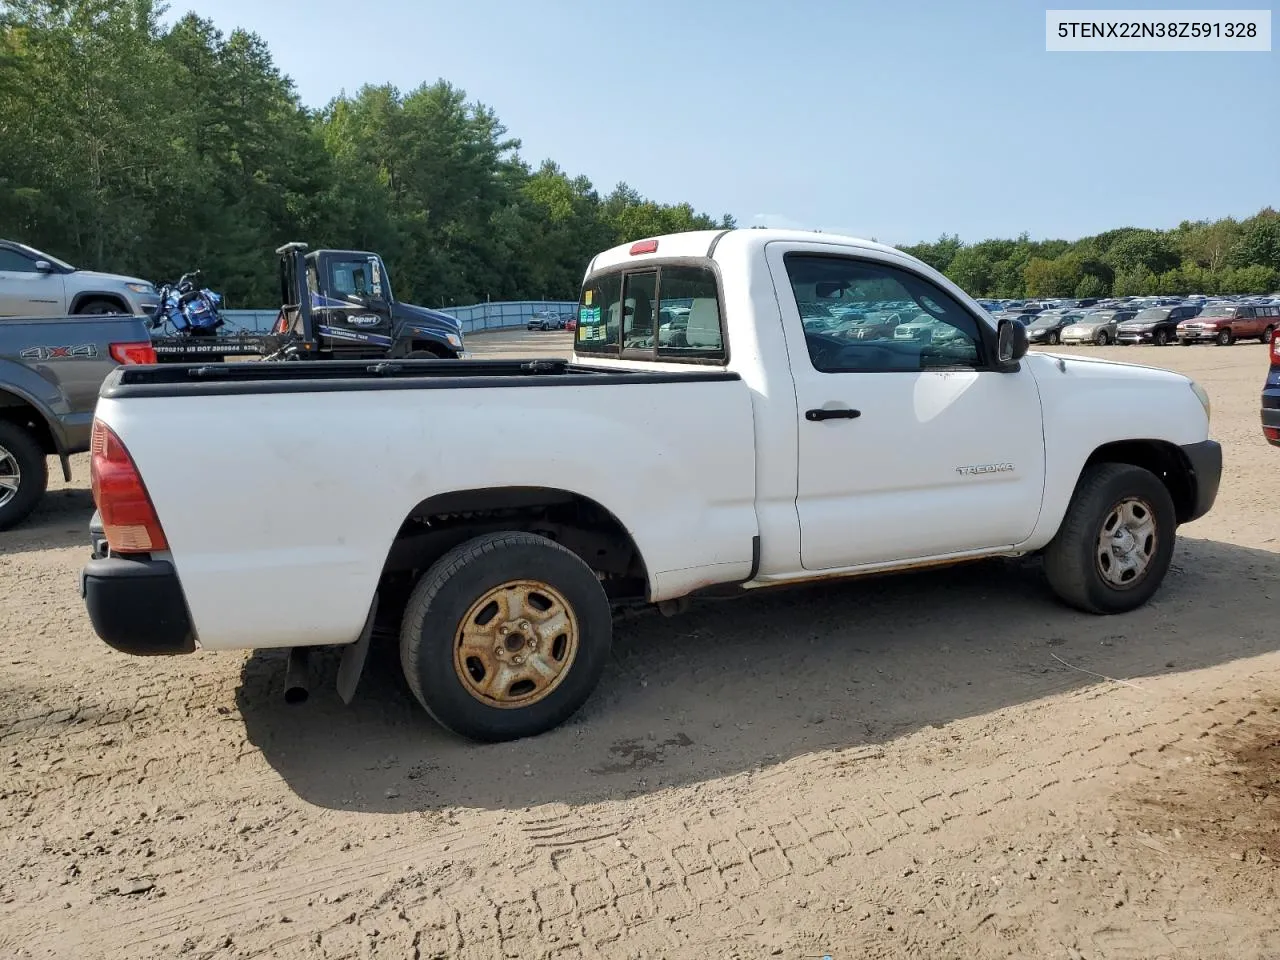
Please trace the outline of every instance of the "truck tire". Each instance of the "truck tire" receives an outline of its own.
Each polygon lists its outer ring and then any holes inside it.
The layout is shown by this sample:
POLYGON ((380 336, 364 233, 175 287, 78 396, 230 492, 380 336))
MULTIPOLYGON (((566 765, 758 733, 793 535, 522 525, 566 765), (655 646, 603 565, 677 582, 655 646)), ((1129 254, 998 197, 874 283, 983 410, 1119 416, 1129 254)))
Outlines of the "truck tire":
POLYGON ((1263 344, 1269 344, 1275 329, 1273 326, 1267 326, 1260 338, 1263 344))
POLYGON ((1116 614, 1130 611, 1146 603, 1159 587, 1170 565, 1176 536, 1176 514, 1172 499, 1163 482, 1148 470, 1126 464, 1108 463, 1092 465, 1082 473, 1059 531, 1044 551, 1045 571, 1051 588, 1066 604, 1094 614, 1116 614))
POLYGON ((0 530, 8 529, 25 519, 34 509, 46 490, 48 478, 47 461, 42 448, 28 430, 12 422, 0 420, 0 530))
POLYGON ((1220 331, 1216 338, 1216 343, 1221 346, 1231 346, 1234 342, 1234 336, 1232 331, 1228 328, 1220 331))
POLYGON ((604 671, 611 645, 612 619, 609 602, 594 572, 575 554, 545 537, 517 531, 479 536, 449 551, 422 575, 408 601, 402 623, 400 647, 404 675, 415 696, 437 722, 458 735, 482 742, 506 741, 540 734, 564 722, 586 702, 604 671))

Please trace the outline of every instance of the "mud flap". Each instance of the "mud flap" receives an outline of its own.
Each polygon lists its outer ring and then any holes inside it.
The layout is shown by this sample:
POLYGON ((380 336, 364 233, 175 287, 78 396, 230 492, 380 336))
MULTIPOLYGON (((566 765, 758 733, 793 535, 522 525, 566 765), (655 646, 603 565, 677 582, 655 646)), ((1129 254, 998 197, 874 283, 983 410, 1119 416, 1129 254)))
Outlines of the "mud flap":
POLYGON ((62 452, 59 456, 63 473, 64 481, 68 483, 72 481, 72 476, 70 460, 68 455, 62 452))
POLYGON ((337 674, 337 691, 344 704, 350 704, 362 673, 370 644, 378 603, 378 595, 375 593, 365 624, 357 641, 347 646, 344 650, 337 674))

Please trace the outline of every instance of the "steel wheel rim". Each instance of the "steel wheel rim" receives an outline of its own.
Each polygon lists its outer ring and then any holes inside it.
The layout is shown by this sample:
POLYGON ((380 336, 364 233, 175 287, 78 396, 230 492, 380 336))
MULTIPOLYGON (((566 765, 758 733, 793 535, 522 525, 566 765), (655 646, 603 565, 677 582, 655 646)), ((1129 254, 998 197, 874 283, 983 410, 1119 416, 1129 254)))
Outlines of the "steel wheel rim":
POLYGON ((486 591, 470 607, 457 628, 454 645, 455 675, 467 692, 486 705, 504 709, 523 708, 539 702, 555 690, 571 670, 580 646, 580 630, 573 609, 560 591, 543 581, 524 579, 505 582, 486 591))
POLYGON ((21 484, 21 469, 15 456, 4 447, 0 445, 0 508, 5 507, 16 497, 21 484))
POLYGON ((1159 539, 1154 513, 1150 505, 1140 498, 1129 497, 1114 505, 1101 525, 1095 548, 1095 563, 1100 576, 1110 586, 1117 589, 1128 589, 1141 582, 1150 568, 1158 547, 1159 539))

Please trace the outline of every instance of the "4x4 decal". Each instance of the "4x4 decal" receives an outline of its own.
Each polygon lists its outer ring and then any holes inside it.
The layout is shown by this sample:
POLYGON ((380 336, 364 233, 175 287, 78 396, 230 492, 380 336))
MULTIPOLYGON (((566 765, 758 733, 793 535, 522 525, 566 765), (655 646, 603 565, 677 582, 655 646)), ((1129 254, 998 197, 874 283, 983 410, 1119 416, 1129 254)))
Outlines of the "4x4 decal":
POLYGON ((38 361, 68 359, 90 359, 98 357, 98 351, 96 345, 91 343, 68 346, 38 346, 25 349, 19 355, 20 359, 28 361, 38 361))

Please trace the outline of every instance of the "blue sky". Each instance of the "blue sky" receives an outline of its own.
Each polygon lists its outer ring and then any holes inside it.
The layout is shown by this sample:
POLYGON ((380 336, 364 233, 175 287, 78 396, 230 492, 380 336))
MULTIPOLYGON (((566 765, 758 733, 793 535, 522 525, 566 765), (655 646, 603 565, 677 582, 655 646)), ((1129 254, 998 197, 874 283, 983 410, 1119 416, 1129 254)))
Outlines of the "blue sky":
MULTIPOLYGON (((169 17, 193 8, 225 29, 244 26, 267 40, 281 69, 293 78, 304 101, 315 107, 362 84, 390 82, 405 91, 443 77, 496 110, 533 165, 550 156, 572 174, 584 173, 604 192, 623 180, 656 201, 687 201, 710 214, 732 213, 740 223, 819 228, 904 244, 957 232, 966 240, 1019 234, 1070 238, 1124 225, 1169 228, 1184 219, 1247 216, 1265 205, 1280 206, 1280 53, 1049 53, 1045 51, 1045 7, 1070 8, 1068 2, 863 2, 859 0, 654 0, 631 2, 472 0, 309 0, 304 8, 272 0, 173 0, 169 17)), ((1263 7, 1200 1, 1188 9, 1263 7)), ((1172 0, 1153 4, 1132 0, 1122 8, 1170 8, 1172 0)))

